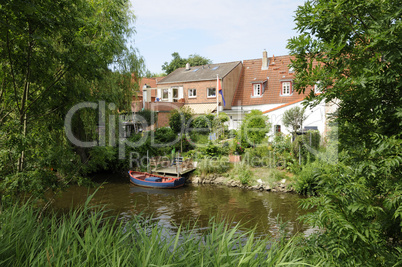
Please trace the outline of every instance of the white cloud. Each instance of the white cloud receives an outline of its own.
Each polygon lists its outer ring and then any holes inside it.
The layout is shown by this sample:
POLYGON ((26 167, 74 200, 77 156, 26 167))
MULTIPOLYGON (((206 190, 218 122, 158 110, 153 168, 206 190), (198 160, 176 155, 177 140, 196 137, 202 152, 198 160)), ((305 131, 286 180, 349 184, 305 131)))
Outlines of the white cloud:
POLYGON ((182 57, 186 57, 190 54, 195 53, 210 58, 214 63, 256 58, 261 57, 263 49, 267 49, 269 55, 279 55, 286 54, 286 40, 295 35, 293 19, 296 7, 304 2, 300 0, 287 0, 283 1, 261 0, 242 1, 238 0, 177 0, 173 1, 153 0, 131 0, 133 11, 137 18, 135 26, 137 33, 134 37, 136 46, 144 57, 150 70, 154 72, 159 72, 163 63, 171 60, 171 53, 178 52, 182 57))

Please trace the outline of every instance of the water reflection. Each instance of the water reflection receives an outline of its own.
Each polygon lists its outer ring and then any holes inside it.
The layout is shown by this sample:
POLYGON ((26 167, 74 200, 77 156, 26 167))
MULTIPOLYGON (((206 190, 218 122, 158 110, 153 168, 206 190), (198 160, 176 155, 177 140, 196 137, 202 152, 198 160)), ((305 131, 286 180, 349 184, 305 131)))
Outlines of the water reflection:
MULTIPOLYGON (((126 181, 109 183, 102 186, 92 199, 92 204, 106 205, 106 209, 124 219, 128 219, 136 214, 152 215, 154 220, 160 225, 172 230, 176 229, 179 224, 185 224, 196 225, 195 229, 202 229, 208 226, 209 220, 213 217, 220 221, 226 218, 232 224, 242 223, 241 231, 256 228, 256 232, 260 235, 277 235, 279 228, 277 221, 278 214, 283 221, 288 221, 287 230, 294 234, 308 229, 297 221, 297 217, 307 212, 300 209, 298 202, 300 198, 297 194, 251 191, 238 188, 229 188, 225 186, 209 185, 191 185, 176 189, 170 190, 141 188, 130 184, 126 181)), ((71 206, 82 205, 88 195, 93 193, 95 189, 88 189, 83 187, 73 186, 54 202, 53 207, 60 210, 69 210, 71 206)))

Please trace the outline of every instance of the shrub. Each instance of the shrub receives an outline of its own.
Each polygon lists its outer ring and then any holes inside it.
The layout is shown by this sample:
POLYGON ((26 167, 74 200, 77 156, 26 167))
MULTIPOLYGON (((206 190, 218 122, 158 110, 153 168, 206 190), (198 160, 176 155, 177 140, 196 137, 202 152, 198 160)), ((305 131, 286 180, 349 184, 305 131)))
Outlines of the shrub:
POLYGON ((160 127, 162 128, 157 128, 154 133, 155 133, 155 142, 161 144, 168 143, 173 141, 178 138, 177 137, 177 136, 171 128, 167 127, 160 127))
POLYGON ((248 185, 251 181, 253 177, 253 173, 248 165, 242 162, 236 164, 232 172, 232 179, 237 179, 244 185, 248 185))
POLYGON ((249 166, 253 167, 257 167, 268 166, 271 162, 272 156, 273 156, 271 151, 269 151, 267 146, 263 146, 261 145, 254 148, 249 148, 245 149, 245 161, 249 166))
POLYGON ((220 158, 204 158, 199 160, 198 163, 197 167, 197 171, 200 175, 204 176, 207 174, 219 174, 227 172, 231 167, 231 165, 229 162, 228 158, 222 157, 220 158))
POLYGON ((198 145, 208 144, 210 142, 209 138, 209 134, 204 134, 195 132, 191 132, 189 136, 190 139, 192 143, 193 143, 197 146, 198 145))
POLYGON ((200 157, 204 158, 208 157, 211 158, 216 157, 220 157, 224 155, 227 155, 229 151, 229 147, 227 145, 221 144, 217 144, 210 142, 209 142, 207 146, 201 147, 199 149, 200 153, 200 157))
POLYGON ((184 132, 184 129, 188 126, 190 126, 187 124, 191 123, 191 119, 193 115, 193 112, 191 108, 187 107, 183 107, 179 109, 174 109, 170 112, 169 125, 172 130, 176 133, 184 132))
POLYGON ((268 121, 268 117, 258 110, 251 110, 251 112, 245 115, 245 117, 241 125, 241 139, 240 137, 242 147, 249 147, 256 144, 260 144, 263 140, 268 132, 270 128, 270 124, 268 121))
POLYGON ((321 169, 324 165, 323 166, 323 162, 318 161, 314 161, 316 162, 305 164, 297 176, 297 180, 295 184, 295 188, 296 192, 302 195, 310 196, 314 196, 317 195, 318 186, 320 181, 321 169))
POLYGON ((315 159, 315 154, 310 152, 309 150, 312 149, 318 151, 320 142, 320 135, 318 131, 309 131, 304 135, 298 135, 292 144, 292 151, 295 158, 299 158, 299 152, 303 163, 304 162, 305 163, 311 160, 311 161, 315 159))
POLYGON ((216 116, 212 114, 208 114, 206 115, 202 115, 197 117, 192 121, 191 126, 193 128, 198 132, 202 130, 203 133, 209 133, 211 130, 213 126, 213 122, 215 117, 216 116))
POLYGON ((148 125, 152 125, 157 123, 157 119, 158 117, 156 112, 152 110, 145 109, 137 112, 136 111, 136 115, 141 117, 144 118, 148 125))
POLYGON ((227 134, 228 138, 236 138, 237 136, 237 131, 233 129, 229 130, 227 134))

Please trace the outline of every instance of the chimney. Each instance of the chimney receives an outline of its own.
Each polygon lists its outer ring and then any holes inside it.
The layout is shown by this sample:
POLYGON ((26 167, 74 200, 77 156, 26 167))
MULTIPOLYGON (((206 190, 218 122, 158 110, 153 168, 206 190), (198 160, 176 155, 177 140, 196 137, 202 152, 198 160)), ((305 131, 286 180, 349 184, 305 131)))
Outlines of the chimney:
POLYGON ((186 63, 186 70, 190 70, 190 63, 186 63))
POLYGON ((268 61, 267 52, 264 48, 262 61, 262 65, 261 69, 264 70, 268 70, 268 65, 269 65, 268 61))

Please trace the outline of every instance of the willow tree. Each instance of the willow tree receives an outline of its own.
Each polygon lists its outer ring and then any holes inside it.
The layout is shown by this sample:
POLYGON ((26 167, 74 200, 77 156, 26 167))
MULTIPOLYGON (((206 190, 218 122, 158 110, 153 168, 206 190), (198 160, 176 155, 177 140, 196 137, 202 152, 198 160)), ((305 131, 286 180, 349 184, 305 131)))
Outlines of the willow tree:
MULTIPOLYGON (((52 170, 65 171, 76 169, 77 156, 65 138, 63 121, 68 109, 78 102, 92 100, 97 96, 105 95, 104 87, 100 81, 110 73, 109 66, 118 64, 121 58, 128 60, 135 58, 135 51, 126 48, 126 38, 133 33, 130 23, 135 19, 130 12, 127 0, 116 1, 88 0, 31 1, 11 0, 0 5, 0 78, 0 180, 4 188, 24 188, 31 191, 42 191, 46 185, 56 186, 57 177, 52 170)), ((131 97, 131 86, 127 86, 119 92, 114 92, 116 99, 131 97)), ((131 64, 138 69, 138 60, 133 59, 131 64)))
POLYGON ((401 1, 386 0, 382 1, 324 1, 308 1, 297 9, 295 21, 299 36, 291 39, 288 47, 296 57, 292 64, 295 71, 294 90, 301 92, 319 82, 324 89, 322 94, 316 95, 312 92, 309 96, 310 104, 314 105, 323 101, 337 100, 339 105, 337 113, 339 136, 340 163, 322 171, 321 180, 320 199, 310 200, 310 204, 317 205, 317 212, 312 214, 308 221, 324 230, 315 238, 316 256, 332 263, 337 262, 340 266, 353 265, 379 265, 390 266, 395 264, 400 256, 402 237, 402 116, 402 41, 402 22, 401 1))

